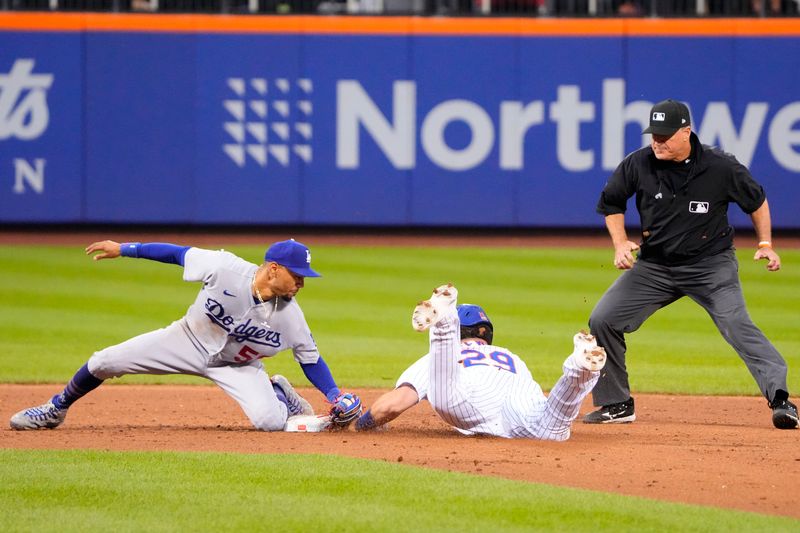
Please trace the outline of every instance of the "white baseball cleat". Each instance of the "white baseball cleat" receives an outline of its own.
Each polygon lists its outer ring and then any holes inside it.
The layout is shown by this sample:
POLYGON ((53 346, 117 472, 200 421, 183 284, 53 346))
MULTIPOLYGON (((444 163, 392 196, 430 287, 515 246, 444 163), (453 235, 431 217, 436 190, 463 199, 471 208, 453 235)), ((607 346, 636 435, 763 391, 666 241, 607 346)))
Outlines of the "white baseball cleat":
POLYGON ((600 371, 604 366, 606 362, 606 353, 604 347, 596 347, 594 348, 583 352, 581 356, 581 366, 585 369, 594 372, 600 371))
POLYGON ((596 372, 600 370, 604 367, 606 360, 606 354, 604 348, 597 346, 595 337, 582 330, 573 337, 574 346, 574 350, 567 360, 568 365, 581 369, 596 372))
POLYGON ((581 354, 584 350, 591 349, 597 347, 597 343, 595 337, 584 330, 580 330, 579 332, 575 334, 573 338, 574 348, 573 354, 581 354))
POLYGON ((412 314, 412 327, 419 332, 425 331, 447 315, 449 311, 455 312, 455 304, 457 300, 458 291, 451 283, 437 287, 434 291, 429 299, 418 303, 412 314))
POLYGON ((275 374, 270 378, 273 383, 281 388, 286 396, 288 412, 289 417, 301 415, 314 415, 314 411, 310 403, 306 400, 298 393, 284 376, 275 374))
POLYGON ((15 414, 10 420, 11 429, 20 430, 53 429, 63 423, 67 414, 67 409, 60 409, 55 406, 51 399, 44 404, 26 409, 15 414))

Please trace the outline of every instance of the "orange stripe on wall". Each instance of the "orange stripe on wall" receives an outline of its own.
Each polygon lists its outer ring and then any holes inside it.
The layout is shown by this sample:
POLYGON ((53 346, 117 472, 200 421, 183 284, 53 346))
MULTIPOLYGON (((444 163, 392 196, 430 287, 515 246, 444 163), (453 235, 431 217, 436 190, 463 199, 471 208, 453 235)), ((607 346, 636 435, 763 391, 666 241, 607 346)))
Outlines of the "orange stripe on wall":
POLYGON ((296 16, 180 14, 40 13, 4 12, 0 14, 0 31, 63 31, 67 32, 90 31, 174 33, 257 33, 371 35, 494 36, 625 36, 765 36, 800 37, 800 19, 571 19, 549 18, 470 18, 402 17, 296 16))

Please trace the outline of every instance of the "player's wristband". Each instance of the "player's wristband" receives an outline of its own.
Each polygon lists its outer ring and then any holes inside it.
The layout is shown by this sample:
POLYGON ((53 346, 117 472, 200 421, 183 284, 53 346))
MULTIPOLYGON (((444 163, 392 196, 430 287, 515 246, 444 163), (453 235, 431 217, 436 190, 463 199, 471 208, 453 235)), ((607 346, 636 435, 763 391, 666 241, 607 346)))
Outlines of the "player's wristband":
POLYGON ((362 416, 358 418, 356 422, 355 429, 358 431, 370 430, 376 427, 376 423, 369 409, 362 416))
POLYGON ((139 247, 142 243, 137 242, 133 243, 120 243, 120 255, 124 257, 138 258, 139 247))
POLYGON ((760 249, 765 248, 772 248, 772 244, 771 241, 760 241, 758 244, 758 248, 760 249))

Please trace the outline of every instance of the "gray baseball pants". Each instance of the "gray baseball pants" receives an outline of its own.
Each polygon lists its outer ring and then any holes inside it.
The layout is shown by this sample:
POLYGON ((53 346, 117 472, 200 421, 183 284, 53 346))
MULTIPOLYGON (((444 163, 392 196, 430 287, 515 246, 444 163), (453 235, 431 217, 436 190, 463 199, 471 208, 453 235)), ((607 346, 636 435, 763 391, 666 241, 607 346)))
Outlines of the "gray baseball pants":
POLYGON ((624 335, 637 330, 645 320, 658 310, 687 295, 706 310, 725 339, 739 355, 755 379, 763 395, 771 402, 777 389, 787 391, 787 366, 781 355, 751 320, 746 308, 738 276, 738 263, 733 250, 727 250, 705 258, 694 264, 681 266, 665 266, 646 261, 637 261, 632 269, 622 274, 605 293, 592 312, 589 322, 591 333, 596 336, 598 345, 605 348, 608 359, 593 393, 594 406, 599 406, 626 401, 630 396, 628 376, 625 364, 626 346, 624 335))
POLYGON ((288 414, 286 405, 277 398, 269 378, 261 362, 257 360, 243 365, 209 366, 209 355, 192 341, 183 318, 164 328, 139 335, 121 343, 96 352, 88 361, 88 370, 95 377, 102 380, 133 374, 165 375, 178 374, 201 376, 214 382, 228 395, 236 401, 256 428, 263 431, 279 431, 284 428, 288 414))

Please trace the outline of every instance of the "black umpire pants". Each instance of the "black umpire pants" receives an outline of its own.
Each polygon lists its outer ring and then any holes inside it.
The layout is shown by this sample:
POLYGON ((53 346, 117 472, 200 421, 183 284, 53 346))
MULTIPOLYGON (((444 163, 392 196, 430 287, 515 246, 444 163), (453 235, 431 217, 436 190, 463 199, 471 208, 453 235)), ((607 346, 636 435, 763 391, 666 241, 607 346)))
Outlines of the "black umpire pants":
POLYGON ((695 264, 680 266, 666 266, 640 260, 614 282, 594 308, 589 321, 591 332, 607 353, 607 362, 593 393, 594 406, 599 406, 626 401, 631 396, 625 362, 626 346, 624 335, 637 330, 649 316, 686 295, 706 310, 725 339, 740 356, 755 379, 764 396, 771 402, 777 389, 787 391, 787 366, 783 358, 765 336, 753 323, 746 308, 738 276, 738 262, 732 249, 702 259, 695 264))

